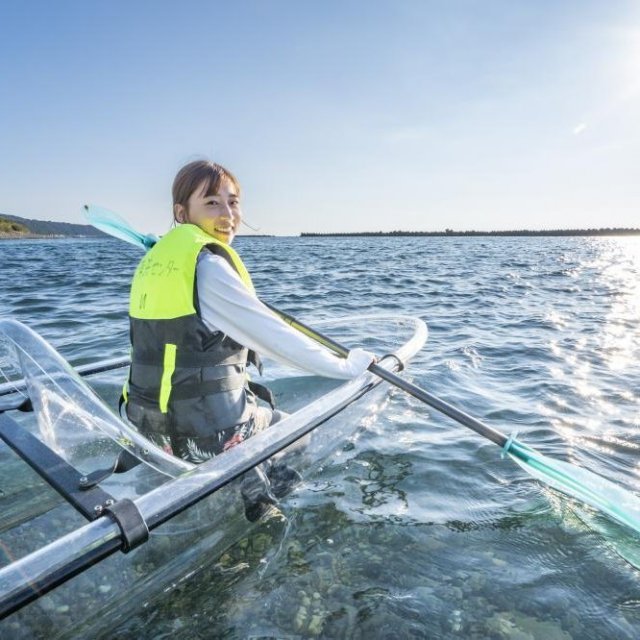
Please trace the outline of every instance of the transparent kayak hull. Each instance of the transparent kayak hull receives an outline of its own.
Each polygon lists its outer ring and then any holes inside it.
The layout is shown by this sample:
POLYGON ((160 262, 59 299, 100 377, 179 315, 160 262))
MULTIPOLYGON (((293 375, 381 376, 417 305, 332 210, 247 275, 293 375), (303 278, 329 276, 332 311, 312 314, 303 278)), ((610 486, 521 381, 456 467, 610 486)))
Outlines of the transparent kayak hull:
MULTIPOLYGON (((236 481, 227 484, 224 479, 243 465, 291 443, 284 456, 305 477, 378 412, 386 401, 383 390, 376 388, 380 380, 368 372, 347 383, 300 375, 271 362, 271 380, 267 380, 279 399, 279 407, 292 413, 283 421, 225 453, 196 467, 167 455, 123 423, 45 341, 35 345, 16 322, 1 321, 0 334, 16 352, 36 414, 20 421, 83 473, 107 463, 123 447, 142 458, 145 463, 120 476, 113 476, 100 485, 115 497, 132 499, 152 530, 149 541, 127 554, 117 552, 8 618, 12 637, 96 637, 108 629, 110 620, 121 620, 204 564, 211 562, 249 531, 236 481), (170 518, 178 503, 183 513, 170 518), (223 487, 208 496, 211 488, 223 483, 223 487)), ((37 586, 42 576, 82 559, 98 545, 116 544, 121 532, 112 520, 104 517, 88 523, 44 484, 26 474, 33 486, 33 495, 46 495, 40 511, 27 508, 22 518, 14 516, 13 524, 0 529, 0 545, 4 552, 0 572, 0 600, 10 598, 28 583, 37 586)), ((425 324, 418 319, 375 316, 342 319, 313 324, 349 346, 362 346, 380 353, 392 353, 405 363, 422 348, 427 336, 425 324)), ((391 371, 397 367, 396 358, 384 358, 380 363, 391 371)))

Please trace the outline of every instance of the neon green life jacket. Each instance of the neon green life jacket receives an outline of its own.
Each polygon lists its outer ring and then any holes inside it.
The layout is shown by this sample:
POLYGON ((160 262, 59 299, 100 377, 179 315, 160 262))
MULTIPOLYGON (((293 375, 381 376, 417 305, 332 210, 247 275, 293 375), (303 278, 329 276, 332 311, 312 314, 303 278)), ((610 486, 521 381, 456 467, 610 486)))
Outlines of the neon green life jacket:
POLYGON ((246 367, 250 351, 221 332, 212 332, 200 318, 196 279, 197 258, 203 249, 223 256, 240 277, 246 288, 253 294, 254 289, 248 272, 237 253, 229 246, 210 236, 195 225, 184 224, 170 231, 145 256, 136 269, 131 288, 129 316, 132 347, 132 361, 126 398, 128 418, 148 437, 176 455, 197 462, 208 457, 207 451, 213 451, 218 432, 250 421, 257 405, 255 397, 248 389, 246 367))

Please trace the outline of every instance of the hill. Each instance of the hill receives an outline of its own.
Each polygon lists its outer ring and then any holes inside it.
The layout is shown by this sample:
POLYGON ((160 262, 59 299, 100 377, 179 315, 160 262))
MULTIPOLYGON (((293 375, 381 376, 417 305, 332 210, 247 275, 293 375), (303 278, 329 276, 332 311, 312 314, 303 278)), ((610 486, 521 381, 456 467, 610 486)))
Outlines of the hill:
POLYGON ((24 225, 15 221, 7 219, 0 217, 0 235, 10 236, 15 237, 26 234, 30 233, 30 230, 24 225))
POLYGON ((15 237, 27 235, 30 237, 45 236, 64 237, 87 237, 104 238, 109 236, 89 225, 61 222, 47 221, 23 218, 18 216, 6 214, 0 214, 0 235, 15 237), (18 229, 11 229, 13 225, 18 225, 18 229))

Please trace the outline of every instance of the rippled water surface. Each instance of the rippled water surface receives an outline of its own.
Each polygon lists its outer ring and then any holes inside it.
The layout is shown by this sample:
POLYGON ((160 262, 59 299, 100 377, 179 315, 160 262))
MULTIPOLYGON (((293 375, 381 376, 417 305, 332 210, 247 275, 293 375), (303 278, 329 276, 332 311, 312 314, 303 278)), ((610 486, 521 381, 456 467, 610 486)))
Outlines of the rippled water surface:
MULTIPOLYGON (((488 441, 398 391, 389 391, 389 402, 329 462, 283 502, 289 522, 282 528, 259 527, 220 557, 203 558, 198 568, 130 615, 126 606, 117 625, 103 631, 104 638, 546 638, 636 638, 640 622, 640 573, 631 562, 640 540, 537 483, 488 441)), ((589 468, 634 491, 639 490, 640 420, 640 238, 342 238, 338 239, 242 238, 236 242, 263 299, 306 319, 361 313, 393 313, 419 316, 429 324, 429 342, 403 375, 507 434, 518 430, 520 440, 548 454, 589 468)), ((0 245, 0 314, 22 320, 44 336, 75 364, 127 354, 127 289, 140 252, 118 241, 2 241, 0 245)), ((4 622, 3 637, 20 634, 12 619, 4 622)), ((52 629, 42 628, 42 637, 51 637, 52 629)))

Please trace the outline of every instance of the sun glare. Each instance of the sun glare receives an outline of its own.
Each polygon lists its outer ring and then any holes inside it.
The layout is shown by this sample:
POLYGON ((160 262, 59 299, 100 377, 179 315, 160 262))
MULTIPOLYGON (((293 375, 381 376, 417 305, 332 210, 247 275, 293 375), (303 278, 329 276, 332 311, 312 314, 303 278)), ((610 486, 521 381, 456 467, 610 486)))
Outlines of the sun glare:
POLYGON ((602 333, 602 349, 610 370, 620 371, 636 361, 640 340, 640 237, 617 239, 610 244, 609 264, 604 270, 602 276, 610 285, 611 295, 611 304, 602 333))

